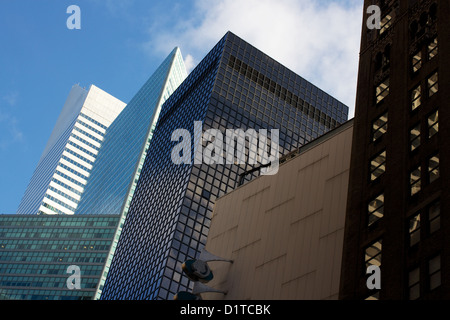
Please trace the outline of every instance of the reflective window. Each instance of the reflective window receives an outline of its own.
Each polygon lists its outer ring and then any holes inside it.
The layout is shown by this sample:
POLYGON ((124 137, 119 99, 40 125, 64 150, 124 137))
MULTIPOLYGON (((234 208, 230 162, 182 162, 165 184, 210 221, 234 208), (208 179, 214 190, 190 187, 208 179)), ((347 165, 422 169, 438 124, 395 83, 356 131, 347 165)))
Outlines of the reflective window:
POLYGON ((429 138, 430 138, 436 134, 439 130, 439 119, 438 110, 437 110, 434 112, 429 116, 428 117, 428 132, 429 138))
POLYGON ((371 181, 375 180, 376 179, 384 173, 386 169, 385 165, 386 159, 386 152, 385 150, 380 153, 374 158, 371 161, 370 177, 371 181))
POLYGON ((418 51, 412 58, 412 66, 413 72, 417 72, 422 66, 422 55, 421 51, 418 51))
POLYGON ((409 219, 409 238, 410 246, 412 246, 416 244, 420 241, 420 212, 409 219))
POLYGON ((385 98, 389 93, 389 78, 387 78, 376 87, 376 102, 377 104, 384 100, 385 98))
POLYGON ((380 25, 381 27, 380 31, 380 35, 387 31, 391 26, 393 21, 392 16, 392 14, 388 14, 382 18, 381 21, 380 25))
POLYGON ((366 300, 379 300, 379 291, 377 291, 373 294, 372 294, 365 299, 366 300))
POLYGON ((411 109, 414 110, 418 108, 421 104, 421 87, 420 85, 413 89, 413 90, 411 94, 411 109))
POLYGON ((430 60, 434 58, 438 53, 438 41, 437 36, 428 46, 428 59, 430 60))
POLYGON ((365 249, 365 263, 366 267, 373 265, 377 266, 381 266, 382 246, 382 241, 381 239, 376 241, 369 246, 365 249))
POLYGON ((434 155, 436 156, 433 156, 429 159, 428 164, 429 181, 430 183, 434 181, 439 178, 440 174, 439 165, 439 155, 434 155))
POLYGON ((421 167, 419 166, 410 172, 410 194, 413 195, 417 194, 421 189, 421 167))
POLYGON ((368 224, 369 226, 373 224, 376 221, 383 217, 384 213, 384 194, 379 194, 376 198, 369 202, 368 209, 368 224))
POLYGON ((433 96, 434 94, 438 92, 438 74, 436 71, 433 75, 428 78, 428 93, 429 97, 433 96))
POLYGON ((410 130, 410 150, 413 151, 419 147, 421 142, 420 137, 420 123, 419 123, 410 130))
POLYGON ((372 127, 372 133, 373 141, 377 140, 379 138, 386 133, 388 124, 388 113, 386 112, 373 122, 372 127))

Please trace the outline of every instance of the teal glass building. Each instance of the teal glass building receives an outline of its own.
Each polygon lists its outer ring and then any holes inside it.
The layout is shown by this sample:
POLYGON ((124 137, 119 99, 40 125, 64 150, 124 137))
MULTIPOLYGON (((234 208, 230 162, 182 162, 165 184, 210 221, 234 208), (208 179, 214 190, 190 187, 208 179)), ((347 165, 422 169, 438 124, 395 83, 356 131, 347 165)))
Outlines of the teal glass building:
MULTIPOLYGON (((96 153, 95 161, 88 170, 89 177, 79 200, 73 218, 66 217, 62 214, 52 220, 46 220, 46 212, 40 212, 42 217, 21 218, 14 216, 0 220, 0 228, 6 228, 0 235, 4 234, 4 249, 0 263, 4 266, 0 275, 3 296, 13 299, 97 299, 100 295, 121 230, 148 148, 163 103, 186 77, 187 73, 179 47, 175 47, 127 105, 123 104, 123 109, 108 127, 102 126, 101 144, 96 153), (67 291, 63 283, 69 275, 65 273, 68 261, 76 264, 81 261, 88 262, 81 269, 83 277, 81 290, 67 291), (114 224, 115 228, 107 228, 107 242, 102 240, 101 251, 93 253, 99 245, 89 246, 80 240, 91 237, 93 230, 90 225, 101 227, 100 221, 106 220, 114 224), (42 271, 38 270, 38 262, 52 262, 42 271), (28 261, 36 262, 34 267, 29 270, 22 265, 28 261), (59 243, 49 245, 39 244, 45 240, 50 241, 57 238, 59 243), (62 247, 62 239, 68 243, 64 248, 64 256, 60 251, 62 247), (46 282, 47 274, 57 274, 46 282), (46 257, 46 250, 56 250, 46 257), (18 232, 21 225, 25 231, 18 232), (47 228, 35 229, 42 225, 47 228), (72 244, 73 240, 81 243, 72 244), (74 235, 80 239, 74 240, 74 235), (53 265, 62 262, 57 266, 53 265)), ((73 106, 81 105, 85 97, 70 96, 63 113, 65 118, 77 112, 73 106)), ((89 122, 89 128, 85 124, 89 120, 84 116, 81 128, 85 131, 90 130, 99 133, 101 123, 89 122)), ((36 188, 30 188, 26 191, 33 197, 36 188)), ((68 122, 77 124, 72 116, 68 122)), ((44 169, 49 171, 48 165, 43 164, 44 169)), ((103 239, 94 238, 91 242, 103 239)))
POLYGON ((20 214, 8 215, 0 215, 0 299, 8 300, 93 300, 112 244, 119 220, 119 215, 24 215, 20 214), (66 283, 73 272, 68 272, 69 266, 78 266, 80 271, 80 289, 74 288, 70 290, 66 283))
MULTIPOLYGON (((191 163, 177 164, 172 161, 172 149, 179 144, 189 145, 188 141, 173 141, 172 136, 175 130, 182 129, 189 131, 191 137, 197 138, 196 133, 214 129, 224 132, 229 129, 279 130, 279 149, 280 157, 347 121, 348 107, 232 33, 228 32, 206 56, 163 105, 135 191, 101 296, 101 300, 154 299, 172 299, 177 292, 190 290, 194 284, 182 273, 181 265, 186 259, 195 259, 206 242, 214 203, 217 198, 234 189, 245 173, 257 168, 258 164, 194 164, 195 143, 191 145, 191 163)), ((255 146, 247 142, 246 153, 255 146)), ((256 170, 248 178, 259 174, 256 170)))
POLYGON ((148 80, 136 94, 107 130, 102 147, 98 154, 95 167, 92 169, 90 178, 75 214, 87 214, 91 213, 104 214, 119 214, 129 202, 132 197, 156 124, 163 103, 175 90, 187 75, 180 49, 175 47, 148 80))
MULTIPOLYGON (((107 130, 100 150, 75 214, 120 214, 121 220, 114 240, 120 238, 121 228, 126 217, 130 202, 131 202, 147 151, 154 132, 157 120, 161 111, 161 106, 182 82, 186 78, 187 73, 180 49, 175 47, 117 117, 107 130)), ((116 245, 116 240, 112 246, 111 252, 105 267, 104 273, 106 276, 116 245)), ((105 277, 103 277, 96 297, 99 298, 105 277)))

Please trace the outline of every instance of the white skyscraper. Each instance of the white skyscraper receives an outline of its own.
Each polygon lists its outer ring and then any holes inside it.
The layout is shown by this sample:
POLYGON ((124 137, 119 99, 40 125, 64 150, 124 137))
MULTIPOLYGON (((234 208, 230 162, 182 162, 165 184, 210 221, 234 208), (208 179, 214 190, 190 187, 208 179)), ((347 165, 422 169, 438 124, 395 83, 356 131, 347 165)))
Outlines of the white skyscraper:
POLYGON ((126 105, 121 101, 93 85, 87 90, 75 84, 71 90, 50 137, 35 170, 17 211, 18 214, 74 214, 89 177, 107 129, 120 113, 126 105))

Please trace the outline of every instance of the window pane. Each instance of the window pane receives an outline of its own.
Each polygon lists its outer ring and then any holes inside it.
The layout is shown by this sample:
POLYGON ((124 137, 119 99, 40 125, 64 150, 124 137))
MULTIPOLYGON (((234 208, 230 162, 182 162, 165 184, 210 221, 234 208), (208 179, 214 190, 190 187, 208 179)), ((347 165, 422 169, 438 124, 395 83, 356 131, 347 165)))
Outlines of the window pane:
POLYGON ((421 87, 419 84, 419 86, 415 88, 412 92, 411 96, 412 106, 412 110, 414 110, 418 108, 421 104, 421 87))
POLYGON ((383 151, 374 158, 371 162, 371 179, 372 181, 376 179, 380 176, 385 172, 386 152, 387 151, 383 151))
POLYGON ((379 291, 376 292, 365 299, 366 300, 379 300, 379 291))
POLYGON ((419 52, 414 55, 412 59, 412 62, 413 72, 417 72, 422 66, 422 54, 420 50, 419 52))
POLYGON ((420 272, 419 268, 417 268, 409 272, 409 298, 410 300, 414 300, 420 297, 420 272))
POLYGON ((420 241, 420 213, 410 218, 409 225, 410 245, 411 247, 420 241))
POLYGON ((378 85, 376 89, 376 102, 377 104, 381 102, 389 93, 389 78, 388 78, 378 85))
POLYGON ((438 122, 439 118, 438 111, 436 111, 428 117, 428 121, 429 135, 430 138, 434 135, 439 131, 439 124, 438 122))
POLYGON ((365 257, 366 267, 368 267, 371 265, 381 266, 381 258, 382 244, 382 240, 378 240, 370 245, 370 246, 366 248, 365 253, 365 257))
POLYGON ((381 25, 380 34, 382 34, 387 31, 392 24, 392 18, 391 14, 389 14, 382 18, 380 25, 381 25))
POLYGON ((429 261, 430 290, 432 290, 441 285, 441 273, 440 271, 441 267, 440 256, 437 256, 429 261))
POLYGON ((383 217, 384 213, 384 194, 381 194, 378 196, 373 200, 369 203, 368 208, 369 217, 368 224, 369 226, 379 219, 383 217))
POLYGON ((376 120, 373 123, 373 130, 372 128, 373 136, 373 141, 377 140, 380 137, 384 134, 386 133, 387 129, 388 113, 385 113, 376 120))
POLYGON ((411 191, 411 195, 414 195, 420 191, 421 187, 421 168, 420 166, 414 170, 410 173, 410 181, 411 191))
POLYGON ((433 96, 434 94, 438 92, 438 73, 436 72, 428 79, 429 97, 433 96))
POLYGON ((409 286, 411 286, 419 282, 420 280, 420 273, 419 268, 417 268, 409 272, 409 286))
POLYGON ((429 177, 430 183, 434 181, 439 178, 440 174, 439 169, 439 155, 437 155, 430 158, 428 164, 429 177))
POLYGON ((413 128, 411 129, 410 133, 411 151, 413 151, 420 146, 421 141, 420 140, 420 124, 418 124, 413 128))
POLYGON ((430 234, 436 231, 440 228, 440 201, 437 201, 431 205, 428 212, 429 226, 430 231, 429 229, 430 234))
POLYGON ((428 46, 428 59, 430 60, 434 58, 437 55, 438 51, 438 41, 436 37, 428 46))
POLYGON ((429 261, 429 273, 432 274, 440 270, 440 255, 439 255, 429 261))

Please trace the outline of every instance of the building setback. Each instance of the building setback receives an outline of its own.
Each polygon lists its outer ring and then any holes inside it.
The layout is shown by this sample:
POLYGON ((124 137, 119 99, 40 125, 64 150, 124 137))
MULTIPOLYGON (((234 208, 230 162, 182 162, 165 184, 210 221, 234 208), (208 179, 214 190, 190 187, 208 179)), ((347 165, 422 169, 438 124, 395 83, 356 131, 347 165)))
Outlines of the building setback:
MULTIPOLYGON (((215 198, 233 190, 243 174, 257 166, 253 164, 193 164, 195 151, 199 150, 199 145, 189 143, 191 137, 195 142, 206 129, 216 129, 223 133, 228 129, 256 130, 267 129, 269 135, 273 129, 279 129, 279 154, 284 155, 339 125, 347 120, 348 108, 338 101, 230 32, 229 31, 207 55, 163 105, 156 127, 125 222, 102 294, 101 299, 172 299, 177 292, 192 288, 192 283, 182 274, 180 264, 188 258, 194 258, 206 242, 215 198), (183 152, 174 156, 186 156, 190 164, 175 164, 172 160, 172 151, 175 146, 184 146, 183 152), (171 136, 177 128, 187 130, 191 136, 182 140, 171 136)), ((249 149, 257 146, 246 144, 247 156, 249 149)), ((259 175, 256 171, 243 178, 259 175)), ((202 148, 208 143, 203 141, 202 148)))
MULTIPOLYGON (((381 9, 381 28, 370 30, 363 24, 353 141, 344 245, 340 295, 340 299, 450 299, 450 184, 450 145, 448 140, 450 127, 450 32, 450 2, 437 0, 395 1, 373 1, 365 0, 363 10, 376 3, 381 9), (373 288, 367 285, 367 268, 372 265, 379 266, 381 288, 373 288)), ((363 19, 368 19, 370 14, 365 14, 363 19)))
POLYGON ((351 120, 280 159, 281 163, 278 174, 271 176, 261 176, 227 194, 216 201, 206 246, 208 252, 225 259, 232 260, 232 264, 225 262, 208 262, 215 277, 205 285, 228 294, 214 293, 201 293, 203 300, 300 300, 338 300, 348 183, 353 126, 351 120))
POLYGON ((124 108, 126 104, 93 85, 87 90, 75 84, 71 90, 31 179, 17 210, 17 214, 74 214, 77 208, 101 146, 107 129, 117 116, 124 108))

